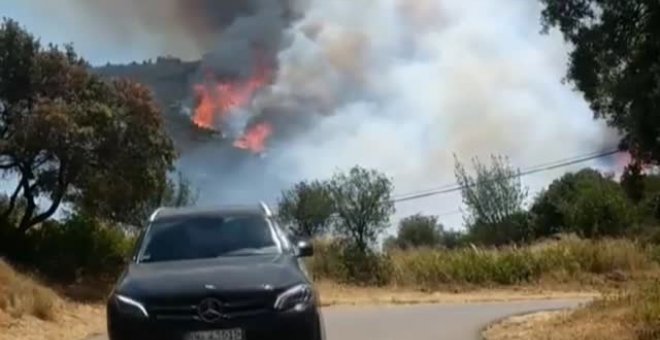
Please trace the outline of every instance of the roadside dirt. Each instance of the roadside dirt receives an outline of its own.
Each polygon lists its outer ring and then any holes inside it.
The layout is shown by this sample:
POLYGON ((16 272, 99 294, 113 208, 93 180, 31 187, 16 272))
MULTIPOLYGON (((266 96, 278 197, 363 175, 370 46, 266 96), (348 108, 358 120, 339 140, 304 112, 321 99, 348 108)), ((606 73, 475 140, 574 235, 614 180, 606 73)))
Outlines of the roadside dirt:
POLYGON ((464 303, 497 302, 550 299, 594 298, 600 296, 598 292, 592 291, 580 292, 570 291, 548 290, 533 287, 502 289, 488 289, 453 292, 449 291, 429 292, 416 291, 408 289, 387 287, 383 288, 361 287, 344 286, 325 282, 316 284, 320 292, 321 306, 344 305, 358 306, 363 305, 391 305, 433 303, 464 303))
POLYGON ((530 339, 541 340, 600 340, 604 339, 631 340, 636 339, 634 331, 629 324, 625 322, 625 310, 603 310, 585 308, 572 311, 552 311, 512 317, 490 326, 482 333, 485 340, 526 340, 530 339))

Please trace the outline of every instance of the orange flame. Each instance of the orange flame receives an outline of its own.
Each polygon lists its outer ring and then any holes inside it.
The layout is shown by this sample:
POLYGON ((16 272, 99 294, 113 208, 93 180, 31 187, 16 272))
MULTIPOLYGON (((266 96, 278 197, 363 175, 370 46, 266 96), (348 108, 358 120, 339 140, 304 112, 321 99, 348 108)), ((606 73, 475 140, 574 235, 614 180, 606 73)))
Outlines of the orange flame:
POLYGON ((270 78, 272 70, 260 63, 251 77, 245 81, 223 82, 214 81, 212 73, 207 74, 207 82, 195 86, 194 90, 199 100, 194 112, 193 119, 194 124, 202 128, 209 129, 215 129, 216 123, 221 122, 230 111, 245 106, 252 98, 256 91, 266 85, 270 78))
POLYGON ((255 153, 260 153, 264 151, 266 142, 272 133, 273 129, 272 125, 266 122, 260 123, 251 128, 242 136, 234 142, 234 146, 238 148, 251 151, 255 153))

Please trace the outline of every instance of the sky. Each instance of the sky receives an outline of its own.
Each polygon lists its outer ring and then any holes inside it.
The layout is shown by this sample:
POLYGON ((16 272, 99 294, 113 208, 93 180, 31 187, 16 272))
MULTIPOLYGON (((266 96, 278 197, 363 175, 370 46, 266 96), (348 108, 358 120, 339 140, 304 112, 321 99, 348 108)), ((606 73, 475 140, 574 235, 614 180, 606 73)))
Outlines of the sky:
MULTIPOLYGON (((561 82, 566 70, 568 48, 558 33, 540 35, 540 5, 534 1, 506 0, 308 0, 311 5, 303 20, 287 32, 292 44, 279 54, 280 74, 268 96, 259 102, 293 102, 300 97, 315 100, 305 102, 304 112, 320 111, 321 106, 332 113, 308 131, 269 153, 268 165, 282 186, 300 179, 325 177, 356 164, 382 170, 393 178, 397 195, 454 184, 453 164, 454 156, 467 163, 475 155, 485 160, 492 153, 508 155, 513 166, 524 170, 542 164, 607 149, 616 144, 616 135, 594 117, 581 95, 561 82)), ((64 43, 72 41, 79 53, 94 64, 119 63, 149 59, 165 53, 190 60, 203 54, 198 43, 174 22, 145 27, 144 20, 155 16, 138 16, 127 6, 103 12, 80 8, 78 0, 5 0, 0 2, 0 13, 17 20, 45 42, 64 43)), ((420 212, 438 215, 447 228, 462 228, 461 195, 455 192, 397 204, 397 218, 420 212)), ((531 197, 562 173, 590 166, 604 170, 620 171, 621 163, 611 158, 522 177, 523 184, 530 189, 531 197)), ((207 204, 217 203, 218 198, 212 194, 224 189, 202 181, 202 188, 210 189, 200 198, 207 204)), ((250 194, 264 194, 248 188, 250 194)))

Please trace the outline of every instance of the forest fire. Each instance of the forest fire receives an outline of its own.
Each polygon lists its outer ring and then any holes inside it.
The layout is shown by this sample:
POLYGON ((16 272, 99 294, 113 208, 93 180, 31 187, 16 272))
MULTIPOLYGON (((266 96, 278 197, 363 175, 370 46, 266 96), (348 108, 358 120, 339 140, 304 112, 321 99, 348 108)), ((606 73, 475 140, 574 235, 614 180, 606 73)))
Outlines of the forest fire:
MULTIPOLYGON (((220 131, 230 117, 229 115, 232 111, 247 106, 257 91, 268 84, 272 73, 271 69, 260 63, 252 76, 247 79, 227 81, 219 80, 213 72, 207 72, 203 83, 194 86, 194 91, 197 98, 197 102, 192 119, 194 124, 203 129, 220 131)), ((235 147, 258 153, 263 152, 266 143, 273 131, 272 125, 266 123, 261 123, 250 128, 233 143, 235 147)))
POLYGON ((241 149, 249 150, 256 153, 261 153, 265 151, 265 146, 266 142, 272 133, 273 132, 273 128, 271 124, 265 122, 256 125, 248 130, 245 134, 235 141, 233 145, 238 148, 241 149))

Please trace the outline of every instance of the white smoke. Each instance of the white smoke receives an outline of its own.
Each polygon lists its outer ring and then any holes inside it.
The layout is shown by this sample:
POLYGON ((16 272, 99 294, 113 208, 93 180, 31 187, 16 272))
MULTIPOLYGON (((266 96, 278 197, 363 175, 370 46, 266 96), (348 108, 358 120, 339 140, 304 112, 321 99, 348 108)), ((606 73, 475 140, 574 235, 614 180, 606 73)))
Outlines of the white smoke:
MULTIPOLYGON (((594 120, 586 104, 579 95, 560 82, 565 72, 567 48, 558 34, 540 35, 540 7, 535 1, 445 0, 385 0, 363 1, 339 0, 314 0, 305 18, 292 29, 293 44, 279 55, 280 68, 277 82, 265 98, 260 98, 257 103, 293 102, 298 111, 308 114, 330 113, 312 128, 270 152, 268 166, 279 171, 284 183, 303 178, 323 178, 357 164, 381 170, 393 178, 398 194, 454 183, 453 153, 466 162, 476 155, 487 161, 489 155, 495 153, 509 156, 514 166, 522 168, 612 147, 616 140, 603 124, 594 120)), ((420 212, 439 214, 456 210, 460 205, 460 195, 456 193, 399 204, 397 216, 420 212)), ((567 169, 555 171, 523 178, 533 193, 567 169)), ((461 225, 460 213, 442 219, 453 228, 461 225)), ((578 164, 571 169, 598 164, 578 164)))
MULTIPOLYGON (((537 1, 496 0, 297 0, 296 10, 308 6, 304 18, 284 33, 289 46, 279 54, 278 80, 264 95, 254 99, 253 112, 273 111, 268 117, 296 125, 294 129, 283 129, 287 124, 277 124, 276 139, 266 158, 243 161, 245 155, 213 142, 183 155, 179 164, 201 190, 200 204, 276 199, 281 189, 300 179, 323 178, 357 164, 382 171, 393 178, 397 195, 453 183, 453 153, 466 162, 475 155, 485 159, 492 153, 508 155, 514 166, 522 168, 608 148, 615 143, 614 135, 602 122, 596 121, 582 97, 560 82, 565 73, 567 48, 559 34, 540 35, 540 6, 537 1)), ((126 0, 115 2, 92 1, 68 0, 48 1, 26 0, 30 8, 41 8, 48 18, 39 19, 35 9, 27 26, 50 23, 43 32, 61 32, 86 55, 113 57, 167 53, 186 58, 198 58, 222 40, 208 24, 190 28, 198 12, 209 13, 206 4, 222 7, 229 3, 197 0, 189 13, 180 14, 178 4, 190 3, 176 0, 126 0)), ((441 214, 455 211, 460 205, 460 194, 452 193, 398 204, 397 217, 418 212, 441 214)), ((522 178, 534 193, 565 171, 587 166, 602 166, 596 162, 522 178)), ((461 225, 460 213, 440 217, 445 224, 455 228, 461 225)), ((214 21, 225 23, 225 17, 214 21)))

